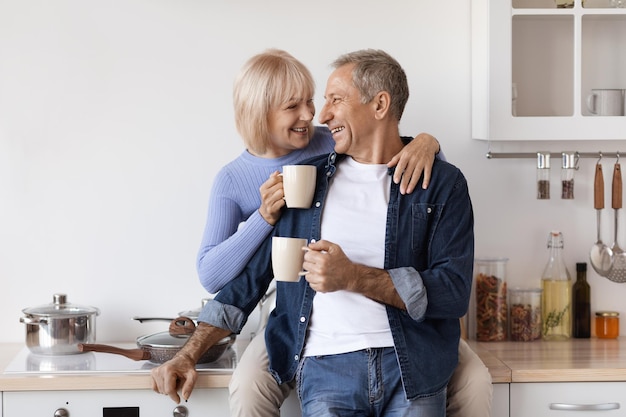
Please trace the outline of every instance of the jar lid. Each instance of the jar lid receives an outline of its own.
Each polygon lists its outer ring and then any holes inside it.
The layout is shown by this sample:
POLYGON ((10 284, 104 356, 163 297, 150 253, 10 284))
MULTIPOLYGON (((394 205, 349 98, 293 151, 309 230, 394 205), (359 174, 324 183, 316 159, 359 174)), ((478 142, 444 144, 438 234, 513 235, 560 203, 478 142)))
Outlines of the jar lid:
POLYGON ((594 314, 599 317, 617 317, 619 316, 619 312, 613 311, 598 311, 594 314))
POLYGON ((551 156, 550 152, 546 152, 542 153, 543 152, 537 152, 537 168, 540 169, 550 169, 550 156, 551 156))
POLYGON ((99 309, 95 308, 96 307, 74 305, 67 302, 67 295, 58 293, 53 295, 53 302, 45 305, 23 309, 23 313, 28 315, 60 318, 86 315, 99 314, 99 309))
POLYGON ((511 292, 520 293, 535 293, 539 294, 542 293, 543 290, 540 288, 526 288, 514 287, 510 289, 511 292))
POLYGON ((508 262, 509 258, 505 257, 487 257, 483 258, 475 258, 475 263, 479 264, 483 264, 483 263, 487 264, 492 263, 504 263, 508 262))

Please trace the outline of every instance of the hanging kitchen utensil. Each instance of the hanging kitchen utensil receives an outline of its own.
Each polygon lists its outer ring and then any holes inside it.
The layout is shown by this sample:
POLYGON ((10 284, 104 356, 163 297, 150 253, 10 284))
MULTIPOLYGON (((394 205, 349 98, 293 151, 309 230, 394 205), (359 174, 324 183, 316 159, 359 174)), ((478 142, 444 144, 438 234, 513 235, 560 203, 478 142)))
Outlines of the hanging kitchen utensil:
MULTIPOLYGON (((170 324, 170 329, 166 332, 161 332, 139 337, 136 342, 139 349, 126 349, 110 345, 96 344, 79 344, 78 349, 83 352, 88 352, 86 351, 119 354, 136 361, 143 360, 148 360, 154 363, 163 363, 173 358, 187 341, 190 335, 189 331, 190 329, 189 322, 193 323, 189 318, 181 317, 173 320, 170 324)), ((227 348, 234 344, 235 336, 233 335, 222 339, 210 348, 201 356, 197 363, 202 364, 213 362, 220 358, 227 348)))
POLYGON ((594 187, 594 207, 597 213, 597 241, 592 247, 590 253, 590 261, 595 271, 600 275, 606 277, 611 268, 612 256, 612 251, 601 239, 600 233, 601 229, 601 213, 604 208, 604 181, 603 177, 602 166, 600 163, 602 157, 600 154, 600 160, 597 162, 595 170, 594 187))
POLYGON ((617 156, 617 161, 614 166, 612 190, 612 206, 615 212, 615 221, 614 242, 612 248, 612 265, 607 275, 606 276, 609 280, 620 283, 626 282, 626 253, 618 246, 618 221, 619 211, 622 207, 622 181, 621 168, 619 162, 619 153, 617 156))

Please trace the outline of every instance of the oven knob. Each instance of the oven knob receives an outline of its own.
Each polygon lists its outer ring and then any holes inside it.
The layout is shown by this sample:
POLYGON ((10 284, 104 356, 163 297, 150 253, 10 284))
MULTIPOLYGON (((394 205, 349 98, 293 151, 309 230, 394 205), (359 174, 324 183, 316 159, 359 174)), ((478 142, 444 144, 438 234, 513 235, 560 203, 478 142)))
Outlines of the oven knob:
POLYGON ((188 417, 189 415, 188 409, 184 406, 178 406, 174 408, 173 412, 173 416, 176 417, 188 417))
POLYGON ((56 417, 69 417, 70 415, 69 411, 63 408, 60 408, 55 411, 53 416, 56 417))

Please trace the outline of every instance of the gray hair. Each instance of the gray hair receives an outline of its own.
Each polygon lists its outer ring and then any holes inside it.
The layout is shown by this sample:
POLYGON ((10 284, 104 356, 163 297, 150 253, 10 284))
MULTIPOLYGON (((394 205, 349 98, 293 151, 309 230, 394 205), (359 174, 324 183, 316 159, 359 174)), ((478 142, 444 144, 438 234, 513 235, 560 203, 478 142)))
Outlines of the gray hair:
POLYGON ((407 78, 405 72, 397 61, 383 50, 365 49, 344 54, 335 60, 331 65, 336 69, 347 64, 355 64, 354 69, 352 73, 353 83, 361 95, 361 99, 362 103, 367 103, 371 101, 375 95, 382 91, 388 92, 391 97, 391 111, 398 121, 400 120, 409 96, 409 91, 407 78))

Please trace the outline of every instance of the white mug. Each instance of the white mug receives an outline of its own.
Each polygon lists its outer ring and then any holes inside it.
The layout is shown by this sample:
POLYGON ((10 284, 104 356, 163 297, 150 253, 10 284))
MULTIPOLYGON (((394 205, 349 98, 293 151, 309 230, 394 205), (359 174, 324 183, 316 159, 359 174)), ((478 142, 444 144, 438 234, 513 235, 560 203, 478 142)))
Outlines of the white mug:
POLYGON ((587 98, 587 108, 593 115, 606 116, 624 116, 624 89, 592 89, 587 98))
POLYGON ((312 165, 285 165, 282 172, 284 196, 285 201, 288 208, 310 208, 311 206, 315 190, 316 180, 316 167, 312 165))
POLYGON ((303 248, 307 246, 307 239, 284 237, 272 237, 272 247, 271 258, 274 277, 277 281, 298 282, 303 272, 304 251, 303 248))

